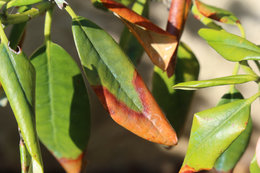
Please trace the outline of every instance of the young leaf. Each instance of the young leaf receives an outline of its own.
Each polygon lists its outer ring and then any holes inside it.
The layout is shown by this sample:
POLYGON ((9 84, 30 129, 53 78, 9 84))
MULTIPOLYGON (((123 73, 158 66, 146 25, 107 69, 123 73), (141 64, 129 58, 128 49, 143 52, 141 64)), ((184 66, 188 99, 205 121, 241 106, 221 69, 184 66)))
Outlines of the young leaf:
POLYGON ((7 9, 13 7, 23 6, 28 5, 35 4, 40 2, 44 0, 10 0, 12 1, 8 2, 7 7, 7 9))
POLYGON ((175 132, 167 120, 144 83, 129 59, 111 37, 111 36, 95 24, 88 20, 82 17, 75 17, 73 20, 72 29, 75 42, 82 65, 84 68, 84 72, 90 84, 103 104, 110 114, 113 119, 119 124, 137 135, 153 142, 171 146, 177 144, 177 138, 175 132))
POLYGON ((228 11, 218 8, 208 5, 199 1, 200 0, 195 0, 195 4, 199 12, 206 17, 211 19, 216 20, 223 23, 231 24, 235 25, 240 24, 240 22, 238 18, 232 13, 228 11))
POLYGON ((241 133, 241 132, 245 130, 249 118, 250 106, 253 99, 247 99, 245 100, 240 100, 229 103, 212 108, 195 114, 194 117, 191 132, 188 148, 180 173, 191 172, 196 172, 202 170, 208 170, 212 168, 216 160, 241 133))
POLYGON ((211 29, 200 29, 198 33, 202 38, 206 40, 211 47, 212 47, 221 55, 226 59, 230 61, 235 61, 235 62, 239 61, 248 60, 260 60, 260 48, 254 44, 245 39, 233 34, 229 33, 225 31, 219 31, 211 29))
POLYGON ((199 69, 199 64, 195 56, 189 48, 184 43, 180 43, 178 47, 177 56, 178 57, 176 69, 176 73, 172 77, 168 78, 167 73, 163 71, 157 67, 154 67, 154 70, 152 82, 152 92, 157 102, 162 109, 165 113, 168 119, 171 124, 179 135, 186 120, 187 115, 192 98, 194 92, 190 91, 176 90, 172 88, 172 85, 181 82, 189 81, 198 79, 199 69))
POLYGON ((43 170, 40 151, 37 136, 36 134, 33 109, 34 103, 35 71, 32 65, 21 51, 17 52, 8 47, 7 43, 2 43, 0 46, 0 81, 3 87, 11 106, 13 111, 25 143, 28 150, 32 158, 33 168, 35 172, 39 173, 43 172, 43 170))
POLYGON ((210 28, 217 29, 215 30, 220 30, 222 29, 221 26, 217 25, 213 20, 213 19, 208 18, 201 14, 198 10, 195 4, 193 4, 192 7, 192 12, 194 17, 206 26, 208 26, 210 28))
MULTIPOLYGON (((124 51, 129 57, 134 64, 136 65, 139 63, 144 51, 143 47, 142 47, 138 41, 134 36, 128 29, 126 26, 121 34, 119 43, 121 47, 124 51)), ((133 5, 132 10, 138 14, 148 18, 149 4, 149 0, 137 0, 133 5)))
POLYGON ((257 162, 256 155, 255 155, 252 160, 250 166, 250 173, 259 173, 260 171, 260 167, 257 162))
POLYGON ((177 47, 177 41, 176 37, 163 30, 151 22, 147 19, 141 16, 124 6, 112 0, 101 0, 104 6, 106 7, 120 18, 139 41, 150 58, 154 64, 163 70, 167 69, 174 53, 177 47))
POLYGON ((75 62, 69 54, 61 47, 51 42, 47 42, 47 44, 38 49, 32 56, 31 60, 36 70, 36 120, 37 130, 40 140, 57 159, 67 172, 80 172, 82 164, 83 155, 86 148, 90 131, 90 110, 87 92, 84 83, 80 70, 75 62))
MULTIPOLYGON (((233 142, 221 155, 216 161, 214 166, 217 170, 221 172, 225 172, 232 171, 232 170, 235 166, 241 157, 248 145, 252 130, 252 120, 250 116, 249 114, 249 118, 246 128, 233 142)), ((223 96, 218 104, 219 105, 221 105, 229 103, 237 100, 241 100, 244 98, 243 97, 239 91, 235 89, 233 92, 228 93, 223 96)), ((250 114, 250 111, 247 113, 250 114)))
POLYGON ((224 85, 239 84, 258 80, 258 78, 257 76, 249 75, 231 75, 233 76, 229 76, 212 79, 207 80, 195 81, 191 81, 187 82, 179 83, 173 86, 174 89, 194 90, 197 89, 210 87, 224 85))

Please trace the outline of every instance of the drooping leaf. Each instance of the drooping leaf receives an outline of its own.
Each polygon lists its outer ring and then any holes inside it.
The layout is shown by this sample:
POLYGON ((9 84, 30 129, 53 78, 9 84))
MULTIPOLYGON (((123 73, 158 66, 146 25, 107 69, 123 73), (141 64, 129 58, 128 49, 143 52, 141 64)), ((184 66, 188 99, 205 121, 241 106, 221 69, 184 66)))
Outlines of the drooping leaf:
MULTIPOLYGON (((252 120, 249 114, 249 119, 246 128, 220 156, 215 163, 214 167, 219 171, 221 172, 225 172, 232 171, 232 170, 235 166, 241 157, 248 145, 252 130, 252 120)), ((237 100, 241 100, 244 98, 243 97, 239 91, 235 89, 234 91, 228 93, 223 96, 218 104, 219 105, 221 105, 229 103, 237 100)), ((250 114, 250 112, 247 113, 250 114)))
POLYGON ((189 48, 184 43, 180 43, 177 54, 178 60, 177 59, 176 73, 172 77, 168 78, 167 73, 163 71, 157 67, 154 67, 154 70, 152 82, 152 92, 157 102, 162 109, 166 115, 169 121, 175 129, 179 135, 186 120, 187 115, 191 102, 194 91, 190 91, 176 90, 171 87, 175 84, 181 82, 189 81, 198 79, 199 69, 199 64, 195 56, 189 48))
POLYGON ((260 171, 260 167, 257 162, 256 156, 255 154, 251 162, 250 167, 250 173, 259 173, 260 171))
POLYGON ((61 9, 65 8, 68 4, 65 0, 54 0, 59 8, 61 9))
POLYGON ((217 29, 215 30, 220 30, 222 29, 221 26, 217 25, 213 20, 214 19, 211 19, 207 17, 206 17, 199 12, 195 4, 193 4, 192 7, 192 12, 194 17, 206 26, 208 26, 210 28, 217 29))
POLYGON ((235 61, 235 62, 239 61, 248 60, 260 60, 260 48, 254 44, 245 39, 233 34, 229 33, 225 31, 219 31, 211 29, 203 29, 199 30, 199 35, 208 42, 208 44, 212 47, 221 55, 226 59, 230 61, 235 61))
POLYGON ((137 135, 153 142, 159 143, 171 146, 177 144, 177 139, 176 134, 157 104, 128 57, 124 53, 119 46, 111 37, 111 36, 95 24, 88 20, 82 17, 77 17, 73 19, 72 29, 75 42, 84 72, 90 84, 104 106, 108 111, 113 119, 119 124, 137 135))
MULTIPOLYGON (((190 10, 191 2, 191 0, 172 0, 168 17, 168 21, 166 29, 166 31, 173 35, 177 38, 177 42, 179 45, 179 41, 181 37, 188 14, 190 10)), ((172 56, 170 63, 166 69, 168 77, 171 77, 174 73, 176 64, 177 56, 176 58, 177 53, 175 52, 179 49, 175 49, 175 51, 172 56)))
POLYGON ((12 1, 8 2, 7 7, 7 9, 12 7, 16 7, 29 5, 38 3, 44 0, 10 0, 12 1))
MULTIPOLYGON (((119 43, 121 47, 124 51, 129 57, 136 66, 139 63, 144 51, 143 47, 141 45, 135 37, 128 29, 126 26, 121 34, 119 43)), ((148 18, 149 10, 149 0, 137 0, 133 5, 132 10, 138 14, 148 18)))
POLYGON ((32 56, 31 60, 36 70, 36 119, 37 131, 41 141, 51 152, 57 159, 67 172, 80 172, 82 164, 83 155, 86 148, 90 131, 90 110, 87 92, 84 83, 80 70, 70 55, 62 48, 56 44, 49 42, 37 50, 32 56))
POLYGON ((19 146, 20 153, 21 169, 21 173, 29 173, 29 171, 31 163, 31 157, 23 141, 23 139, 20 139, 19 146))
POLYGON ((7 44, 2 43, 0 46, 0 58, 1 62, 0 69, 0 81, 3 87, 11 106, 13 111, 25 143, 28 150, 32 158, 33 167, 33 171, 41 173, 43 170, 40 151, 37 137, 35 128, 34 113, 33 108, 34 104, 35 78, 35 71, 32 65, 21 51, 16 52, 9 48, 7 44))
POLYGON ((163 70, 166 70, 168 67, 172 57, 177 47, 177 41, 176 37, 163 30, 151 22, 147 19, 141 16, 124 6, 112 0, 101 0, 104 6, 108 8, 111 11, 124 22, 129 29, 134 35, 141 44, 148 55, 154 64, 163 70))
POLYGON ((212 108, 195 114, 193 120, 190 138, 188 148, 180 173, 191 172, 197 172, 201 170, 207 170, 212 169, 216 160, 241 133, 245 129, 249 119, 250 106, 253 100, 251 99, 239 100, 229 103, 212 108))
POLYGON ((211 19, 216 20, 223 23, 231 24, 235 25, 240 24, 240 22, 238 18, 232 13, 223 9, 222 9, 205 4, 198 0, 195 0, 195 4, 199 12, 206 17, 211 19))
POLYGON ((179 83, 173 86, 174 89, 194 90, 202 88, 224 85, 239 84, 258 80, 258 78, 257 76, 249 75, 231 75, 233 76, 229 76, 212 79, 207 80, 195 81, 191 81, 187 82, 179 83))

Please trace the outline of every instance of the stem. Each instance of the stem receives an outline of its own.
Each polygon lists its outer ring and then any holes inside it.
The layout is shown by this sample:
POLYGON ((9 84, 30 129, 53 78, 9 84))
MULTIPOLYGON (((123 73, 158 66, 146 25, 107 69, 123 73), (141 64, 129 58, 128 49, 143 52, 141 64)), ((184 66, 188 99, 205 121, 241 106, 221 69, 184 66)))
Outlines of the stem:
MULTIPOLYGON (((240 65, 238 61, 235 65, 232 75, 237 75, 239 70, 240 65)), ((230 88, 230 92, 233 93, 235 88, 235 85, 231 85, 230 88)))
POLYGON ((259 71, 260 71, 260 65, 259 61, 255 60, 254 61, 255 63, 259 71))
POLYGON ((78 17, 71 7, 69 5, 65 7, 65 10, 68 12, 72 19, 74 19, 78 17))
POLYGON ((8 41, 9 42, 7 37, 4 31, 4 30, 1 20, 0 23, 0 32, 1 42, 7 45, 8 45, 8 41))
POLYGON ((251 75, 258 76, 251 68, 248 63, 247 61, 241 61, 240 64, 244 71, 249 74, 251 75))
POLYGON ((45 44, 51 40, 51 31, 52 15, 53 10, 52 8, 50 9, 46 12, 45 22, 44 33, 45 40, 45 44))
POLYGON ((260 98, 260 91, 251 97, 247 99, 249 103, 251 103, 255 101, 259 96, 260 98))
POLYGON ((1 15, 0 18, 3 24, 15 24, 25 22, 33 18, 38 16, 43 13, 47 10, 51 8, 52 7, 52 3, 48 2, 42 2, 34 8, 32 8, 29 10, 25 12, 17 14, 11 14, 1 15))
POLYGON ((242 39, 243 38, 245 38, 246 37, 244 29, 241 24, 237 24, 238 27, 240 31, 242 39))

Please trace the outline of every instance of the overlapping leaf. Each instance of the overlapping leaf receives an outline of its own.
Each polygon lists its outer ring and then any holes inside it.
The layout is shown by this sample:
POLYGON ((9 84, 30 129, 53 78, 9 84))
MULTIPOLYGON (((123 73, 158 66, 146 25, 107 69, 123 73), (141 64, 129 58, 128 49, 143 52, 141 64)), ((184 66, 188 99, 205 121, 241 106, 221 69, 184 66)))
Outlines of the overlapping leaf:
POLYGON ((29 173, 31 168, 30 165, 31 167, 31 157, 23 141, 23 139, 20 139, 19 147, 20 153, 21 169, 21 173, 29 173))
POLYGON ((70 55, 62 48, 56 44, 49 42, 37 50, 33 55, 31 59, 36 71, 36 122, 38 134, 42 142, 51 152, 57 159, 67 172, 80 172, 81 170, 83 155, 86 148, 90 131, 90 110, 87 93, 80 70, 70 55))
POLYGON ((147 19, 141 16, 124 6, 112 0, 101 0, 104 6, 106 7, 120 18, 126 25, 129 29, 135 36, 141 44, 152 61, 156 65, 163 70, 167 69, 174 53, 177 47, 177 41, 176 37, 163 30, 151 22, 147 19))
MULTIPOLYGON (((249 120, 245 130, 240 134, 238 138, 236 138, 233 142, 221 155, 217 160, 214 166, 217 170, 221 172, 225 172, 232 171, 232 170, 235 166, 241 157, 248 145, 252 130, 252 120, 250 116, 249 115, 249 120)), ((229 103, 237 100, 241 100, 244 98, 243 97, 239 91, 235 89, 228 93, 223 96, 218 104, 219 105, 221 105, 229 103)), ((250 112, 247 113, 250 114, 250 112)))
MULTIPOLYGON (((144 51, 143 47, 142 47, 138 41, 128 29, 129 28, 125 27, 121 35, 119 44, 124 51, 129 57, 136 66, 139 63, 144 51)), ((133 5, 132 10, 138 14, 148 18, 149 4, 149 0, 137 0, 133 5)))
POLYGON ((231 24, 235 25, 240 24, 240 22, 238 18, 232 13, 228 11, 215 7, 211 6, 201 2, 202 1, 196 0, 195 0, 195 4, 199 12, 206 17, 211 19, 216 20, 223 23, 231 24))
POLYGON ((212 79, 207 80, 195 81, 191 81, 187 82, 179 83, 173 86, 174 89, 178 89, 193 90, 201 88, 205 88, 210 87, 224 85, 239 84, 258 80, 258 78, 257 76, 249 75, 231 75, 233 76, 229 76, 212 79))
POLYGON ((199 69, 199 64, 195 56, 189 48, 185 44, 181 43, 178 47, 177 57, 178 57, 176 69, 176 73, 172 77, 168 78, 167 73, 163 71, 157 67, 154 67, 154 70, 152 82, 152 92, 157 102, 166 114, 169 121, 173 126, 178 134, 180 134, 182 128, 185 122, 189 108, 192 99, 193 91, 188 91, 176 90, 171 87, 175 84, 181 82, 189 81, 198 79, 199 69))
POLYGON ((167 120, 144 83, 131 62, 113 39, 103 30, 95 24, 88 20, 82 17, 75 17, 73 20, 72 29, 74 38, 82 66, 84 67, 84 72, 90 84, 105 107, 108 111, 113 119, 119 124, 137 135, 153 142, 169 145, 175 145, 177 142, 177 138, 175 132, 167 120))
POLYGON ((42 1, 44 0, 10 0, 12 1, 8 2, 7 7, 8 8, 22 6, 29 5, 41 2, 42 1))
POLYGON ((32 162, 33 166, 32 170, 38 173, 43 172, 43 169, 41 160, 41 156, 36 133, 35 127, 33 105, 34 107, 35 75, 35 71, 32 65, 21 51, 17 52, 8 47, 7 43, 2 43, 0 46, 0 61, 1 59, 0 68, 0 81, 3 87, 11 106, 13 111, 25 143, 28 150, 32 158, 32 162))
POLYGON ((195 114, 193 120, 190 138, 188 148, 180 173, 191 172, 197 172, 201 170, 207 170, 212 169, 217 159, 228 147, 245 129, 249 119, 250 106, 255 97, 249 99, 236 101, 215 107, 195 114))
POLYGON ((220 31, 212 29, 203 29, 199 30, 199 35, 208 42, 208 44, 212 47, 221 55, 226 59, 230 61, 234 61, 253 60, 260 60, 260 48, 254 44, 245 39, 233 34, 229 33, 225 31, 220 31))

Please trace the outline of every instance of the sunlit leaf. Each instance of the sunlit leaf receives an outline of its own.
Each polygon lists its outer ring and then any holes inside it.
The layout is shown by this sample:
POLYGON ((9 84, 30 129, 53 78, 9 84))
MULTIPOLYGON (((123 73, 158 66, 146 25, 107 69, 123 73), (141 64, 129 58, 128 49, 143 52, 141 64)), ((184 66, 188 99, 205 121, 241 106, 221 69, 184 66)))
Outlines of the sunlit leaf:
POLYGON ((211 19, 216 20, 223 23, 232 24, 236 25, 236 24, 240 23, 239 19, 232 13, 226 10, 211 6, 201 2, 202 1, 196 0, 195 1, 195 5, 196 5, 199 12, 206 17, 211 19))
POLYGON ((186 120, 187 115, 191 102, 194 91, 190 91, 176 90, 171 87, 175 84, 181 82, 189 81, 198 79, 199 69, 199 64, 195 56, 189 48, 185 44, 181 43, 179 44, 177 57, 178 57, 176 69, 175 73, 172 77, 168 78, 167 73, 163 71, 157 67, 154 67, 154 70, 152 82, 152 92, 157 102, 162 109, 165 113, 169 121, 175 129, 178 135, 180 134, 186 120))
POLYGON ((44 0, 10 0, 12 1, 8 2, 7 7, 8 8, 22 6, 34 4, 38 3, 44 0))
POLYGON ((187 82, 179 83, 173 86, 174 89, 178 89, 193 90, 197 89, 210 87, 224 85, 239 84, 258 80, 258 78, 257 76, 249 75, 231 75, 233 76, 229 76, 212 79, 207 80, 195 81, 191 81, 187 82))
POLYGON ((253 100, 251 98, 249 99, 236 101, 222 105, 197 113, 194 115, 190 138, 187 152, 180 173, 191 172, 197 172, 201 170, 207 170, 212 169, 217 159, 228 147, 245 129, 249 119, 250 106, 253 100))
MULTIPOLYGON (((221 155, 217 160, 214 166, 218 171, 226 172, 231 171, 235 166, 241 157, 248 145, 252 130, 252 120, 249 114, 249 119, 246 128, 233 142, 221 155)), ((223 96, 218 104, 219 105, 221 105, 229 103, 237 100, 241 100, 244 98, 243 97, 238 90, 233 90, 223 96)), ((250 114, 250 112, 247 113, 250 114)))
POLYGON ((36 70, 36 122, 38 135, 43 144, 47 147, 65 169, 68 173, 76 172, 80 172, 82 164, 83 153, 86 148, 90 131, 90 110, 87 93, 80 70, 70 55, 62 48, 56 44, 49 42, 37 50, 32 56, 31 60, 36 70))
MULTIPOLYGON (((139 63, 144 51, 143 47, 140 44, 133 34, 129 31, 127 27, 125 27, 120 37, 120 39, 119 43, 121 47, 129 57, 136 66, 139 63)), ((148 18, 149 4, 149 0, 137 0, 133 5, 132 10, 138 14, 148 18)))
POLYGON ((260 48, 254 44, 245 39, 233 34, 229 33, 225 31, 220 31, 212 29, 203 29, 199 30, 199 35, 208 42, 208 44, 212 47, 221 55, 226 59, 230 61, 234 61, 253 60, 260 60, 260 48))
POLYGON ((3 43, 0 46, 0 61, 1 59, 0 68, 0 81, 3 87, 11 106, 13 111, 25 143, 28 150, 32 158, 33 167, 33 171, 39 173, 43 172, 41 157, 38 141, 35 128, 34 115, 33 107, 34 103, 35 79, 35 71, 33 67, 26 57, 21 51, 17 52, 13 51, 7 44, 3 43))
POLYGON ((84 67, 84 73, 95 92, 104 106, 108 111, 113 119, 119 124, 137 135, 153 142, 169 145, 175 145, 177 141, 176 133, 173 129, 160 109, 149 91, 139 75, 136 71, 134 66, 118 45, 112 38, 112 37, 94 23, 82 17, 78 17, 73 19, 72 29, 74 38, 82 66, 84 67))
POLYGON ((250 167, 250 173, 259 173, 260 171, 260 167, 257 162, 256 156, 255 154, 251 162, 250 167))
POLYGON ((101 0, 104 6, 108 8, 111 11, 124 22, 129 29, 135 36, 141 44, 153 63, 163 70, 166 70, 177 47, 177 41, 176 37, 163 30, 151 22, 147 19, 141 16, 124 6, 112 0, 101 0))

